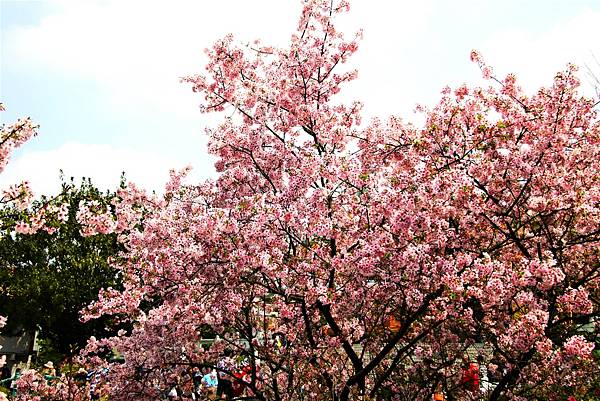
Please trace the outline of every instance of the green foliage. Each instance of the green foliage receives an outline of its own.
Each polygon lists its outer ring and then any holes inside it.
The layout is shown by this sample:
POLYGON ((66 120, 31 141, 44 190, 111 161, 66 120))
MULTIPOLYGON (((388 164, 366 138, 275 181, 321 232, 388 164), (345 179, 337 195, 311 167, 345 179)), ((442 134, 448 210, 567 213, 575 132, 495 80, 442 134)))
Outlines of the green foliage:
POLYGON ((117 257, 123 246, 118 243, 116 234, 100 235, 85 237, 81 235, 76 216, 79 203, 85 200, 95 200, 107 206, 116 195, 108 192, 103 193, 93 186, 89 180, 84 180, 79 187, 72 183, 63 183, 63 189, 60 195, 51 199, 44 198, 34 203, 30 210, 20 211, 7 205, 0 212, 0 219, 5 230, 19 220, 27 220, 36 212, 51 205, 69 204, 68 220, 52 219, 45 224, 57 230, 50 234, 43 230, 31 235, 16 234, 7 230, 0 240, 0 314, 8 317, 7 333, 21 329, 30 330, 40 329, 40 338, 46 346, 44 351, 50 355, 73 355, 91 335, 103 337, 108 333, 103 328, 108 322, 102 319, 83 324, 79 320, 79 311, 96 298, 100 289, 110 287, 119 288, 120 278, 118 271, 109 265, 107 259, 117 257))
POLYGON ((57 366, 63 360, 65 355, 57 350, 51 338, 42 338, 38 339, 39 351, 37 357, 36 366, 39 370, 43 369, 42 365, 47 362, 51 361, 57 366))

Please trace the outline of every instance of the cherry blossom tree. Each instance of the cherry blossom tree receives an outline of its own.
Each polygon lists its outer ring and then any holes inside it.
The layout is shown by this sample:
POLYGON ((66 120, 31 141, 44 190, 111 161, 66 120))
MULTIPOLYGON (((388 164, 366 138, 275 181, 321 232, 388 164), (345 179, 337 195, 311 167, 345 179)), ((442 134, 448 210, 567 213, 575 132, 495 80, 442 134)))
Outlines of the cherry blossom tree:
MULTIPOLYGON (((36 127, 28 117, 23 119, 19 119, 16 123, 8 125, 4 124, 0 127, 0 172, 1 174, 9 161, 13 151, 36 134, 36 127)), ((0 204, 6 204, 12 202, 19 208, 23 208, 27 206, 31 200, 32 194, 26 181, 18 185, 11 186, 8 190, 4 190, 0 199, 0 204)), ((0 316, 0 328, 4 326, 6 322, 4 318, 0 316)), ((4 104, 0 103, 0 112, 5 111, 4 104)))
MULTIPOLYGON (((17 121, 16 123, 8 125, 3 124, 0 128, 0 172, 1 174, 10 159, 12 151, 21 145, 36 134, 36 128, 28 117, 17 121)), ((23 182, 22 184, 11 186, 8 190, 4 190, 0 199, 0 204, 14 203, 17 207, 22 208, 26 207, 31 200, 31 192, 27 183, 23 182)), ((6 318, 0 315, 0 329, 6 325, 6 318)), ((5 362, 5 355, 0 360, 0 367, 4 366, 5 362)), ((5 111, 4 105, 0 102, 0 112, 5 111)), ((0 392, 0 400, 6 399, 4 393, 0 392)))
POLYGON ((42 210, 57 210, 56 216, 46 213, 46 222, 43 229, 35 233, 13 233, 0 237, 0 314, 8 317, 8 324, 4 332, 24 331, 35 332, 40 349, 37 360, 44 362, 51 360, 55 362, 76 354, 91 335, 103 336, 108 333, 107 321, 99 320, 85 324, 79 321, 79 311, 96 298, 99 290, 110 286, 119 287, 118 271, 109 266, 108 259, 117 257, 122 248, 117 239, 117 234, 99 234, 92 237, 81 235, 81 226, 77 220, 80 203, 84 202, 87 207, 110 207, 117 197, 115 192, 102 192, 88 180, 83 180, 78 186, 73 179, 69 182, 63 180, 60 195, 50 198, 43 196, 37 199, 24 211, 10 206, 0 207, 0 221, 9 228, 29 221, 42 210))
MULTIPOLYGON (((94 259, 104 258, 95 266, 95 271, 106 265, 107 241, 116 250, 119 245, 109 239, 115 235, 84 239, 77 235, 67 238, 72 232, 80 228, 75 218, 75 213, 82 214, 84 210, 106 208, 100 201, 108 202, 117 199, 116 194, 103 195, 89 183, 76 190, 74 186, 63 183, 62 193, 52 198, 42 197, 35 202, 27 181, 2 191, 0 202, 0 239, 7 244, 12 244, 12 251, 8 245, 0 262, 2 282, 0 292, 6 304, 1 306, 4 313, 19 307, 18 300, 26 290, 16 277, 21 273, 31 273, 30 278, 41 275, 39 269, 31 266, 40 263, 40 252, 47 257, 46 266, 53 270, 43 273, 46 284, 55 281, 57 275, 81 275, 83 271, 63 271, 70 267, 93 264, 94 259), (67 225, 72 204, 78 198, 86 199, 85 206, 72 212, 71 224, 67 225), (79 246, 79 254, 75 255, 72 249, 79 246), (51 247, 46 242, 51 239, 55 240, 51 247)), ((20 379, 15 381, 16 400, 67 400, 71 401, 88 400, 90 396, 89 385, 79 373, 69 372, 51 380, 31 368, 24 372, 20 379)), ((12 151, 37 134, 37 128, 28 117, 0 128, 0 174, 9 161, 12 151)), ((19 316, 16 312, 10 315, 9 322, 22 326, 44 326, 44 332, 59 313, 64 318, 68 311, 44 310, 53 317, 44 316, 45 322, 27 321, 27 316, 19 316)), ((68 309, 73 307, 73 292, 85 290, 73 287, 63 288, 54 289, 58 293, 52 295, 66 303, 68 309)), ((58 341, 73 342, 72 327, 78 323, 75 317, 75 321, 63 323, 62 333, 58 341)), ((29 303, 35 303, 35 294, 49 290, 52 285, 43 285, 48 288, 36 288, 29 295, 29 303)), ((106 282, 115 282, 116 277, 108 274, 100 278, 106 282)), ((0 329, 6 329, 7 318, 0 315, 0 329)), ((33 311, 28 317, 35 315, 39 318, 43 312, 33 311)), ((95 232, 101 232, 101 224, 95 223, 95 232)), ((4 355, 0 360, 0 368, 6 363, 4 355)), ((27 307, 20 309, 21 314, 28 314, 27 307)), ((0 400, 6 400, 6 395, 0 391, 0 400)), ((118 205, 113 208, 121 210, 123 206, 118 205)), ((27 284, 32 286, 36 284, 35 280, 27 284)), ((0 112, 5 110, 0 103, 0 112)))
POLYGON ((427 400, 441 388, 449 399, 525 400, 585 392, 599 372, 593 352, 598 333, 599 294, 600 128, 593 100, 579 96, 575 66, 557 74, 552 84, 526 96, 512 75, 498 80, 476 51, 471 55, 491 85, 485 88, 443 89, 441 102, 425 112, 426 123, 421 129, 394 117, 360 126, 360 103, 335 103, 335 94, 357 75, 345 63, 357 49, 360 33, 348 41, 334 26, 335 16, 349 8, 345 1, 307 0, 288 48, 276 48, 257 43, 239 47, 229 35, 208 50, 207 74, 184 78, 204 99, 204 112, 227 112, 220 127, 208 130, 210 152, 218 157, 219 178, 192 186, 181 184, 186 172, 174 173, 163 198, 149 197, 139 190, 124 191, 116 219, 105 212, 83 207, 79 215, 86 233, 120 231, 129 251, 118 267, 124 276, 124 290, 106 289, 86 312, 85 319, 108 315, 130 326, 111 339, 90 339, 86 352, 88 363, 109 367, 107 390, 111 400, 153 400, 177 386, 190 397, 192 367, 216 368, 223 379, 243 387, 246 397, 261 400, 351 400, 373 398, 427 400), (495 385, 471 391, 462 384, 460 359, 478 351, 495 385), (101 356, 112 349, 122 354, 125 362, 108 364, 101 356), (231 360, 223 361, 224 354, 234 354, 244 371, 231 360), (215 341, 200 341, 209 334, 215 341))

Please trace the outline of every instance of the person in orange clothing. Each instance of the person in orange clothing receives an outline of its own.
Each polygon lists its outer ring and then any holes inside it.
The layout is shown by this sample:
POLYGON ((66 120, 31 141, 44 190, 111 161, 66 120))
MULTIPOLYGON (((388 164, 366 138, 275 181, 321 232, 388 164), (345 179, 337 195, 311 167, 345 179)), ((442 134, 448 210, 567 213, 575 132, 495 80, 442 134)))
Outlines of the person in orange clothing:
POLYGON ((433 394, 433 401, 445 401, 445 397, 443 392, 442 383, 438 383, 435 387, 435 390, 433 394))

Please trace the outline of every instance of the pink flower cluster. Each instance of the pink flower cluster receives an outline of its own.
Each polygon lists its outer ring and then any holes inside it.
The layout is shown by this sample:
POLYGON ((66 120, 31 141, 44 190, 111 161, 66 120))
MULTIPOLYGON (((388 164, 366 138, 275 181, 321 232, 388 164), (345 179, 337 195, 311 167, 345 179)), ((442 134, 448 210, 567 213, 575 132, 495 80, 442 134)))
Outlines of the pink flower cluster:
POLYGON ((585 339, 585 337, 581 335, 575 335, 567 340, 564 345, 564 353, 569 356, 573 356, 578 357, 584 359, 589 359, 595 347, 593 343, 585 339))
MULTIPOLYGON (((0 173, 4 170, 10 158, 12 151, 37 134, 36 131, 37 126, 33 125, 32 121, 28 118, 18 120, 16 123, 7 126, 3 124, 0 128, 0 173)), ((5 110, 4 105, 0 102, 0 112, 5 110)))

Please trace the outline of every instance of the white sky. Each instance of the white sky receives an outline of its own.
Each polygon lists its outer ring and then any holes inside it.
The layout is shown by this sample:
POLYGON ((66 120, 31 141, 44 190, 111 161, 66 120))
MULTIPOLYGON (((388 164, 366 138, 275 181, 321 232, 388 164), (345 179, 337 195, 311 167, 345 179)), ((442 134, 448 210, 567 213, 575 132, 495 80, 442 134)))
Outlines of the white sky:
MULTIPOLYGON (((195 166, 195 180, 213 176, 212 160, 206 153, 203 126, 214 125, 219 116, 205 116, 196 111, 201 99, 178 81, 180 76, 202 72, 205 64, 203 49, 230 31, 242 42, 261 37, 264 44, 285 45, 295 26, 300 8, 300 0, 140 1, 134 0, 96 1, 76 0, 18 1, 0 0, 1 28, 0 99, 8 106, 2 121, 7 122, 28 114, 41 126, 39 136, 23 146, 0 178, 0 187, 27 178, 38 193, 56 193, 60 168, 68 176, 88 176, 102 189, 116 187, 122 170, 138 185, 160 191, 170 167, 195 166)), ((365 37, 350 64, 359 70, 359 77, 342 95, 344 99, 358 99, 365 103, 365 117, 400 115, 412 121, 415 103, 433 105, 444 85, 457 86, 463 82, 480 84, 478 68, 469 61, 470 49, 479 49, 500 76, 513 71, 528 91, 550 82, 555 72, 571 61, 581 65, 581 78, 586 81, 584 62, 594 67, 593 53, 600 57, 600 0, 427 0, 415 1, 353 0, 351 12, 339 22, 349 35, 361 27, 365 37)))

